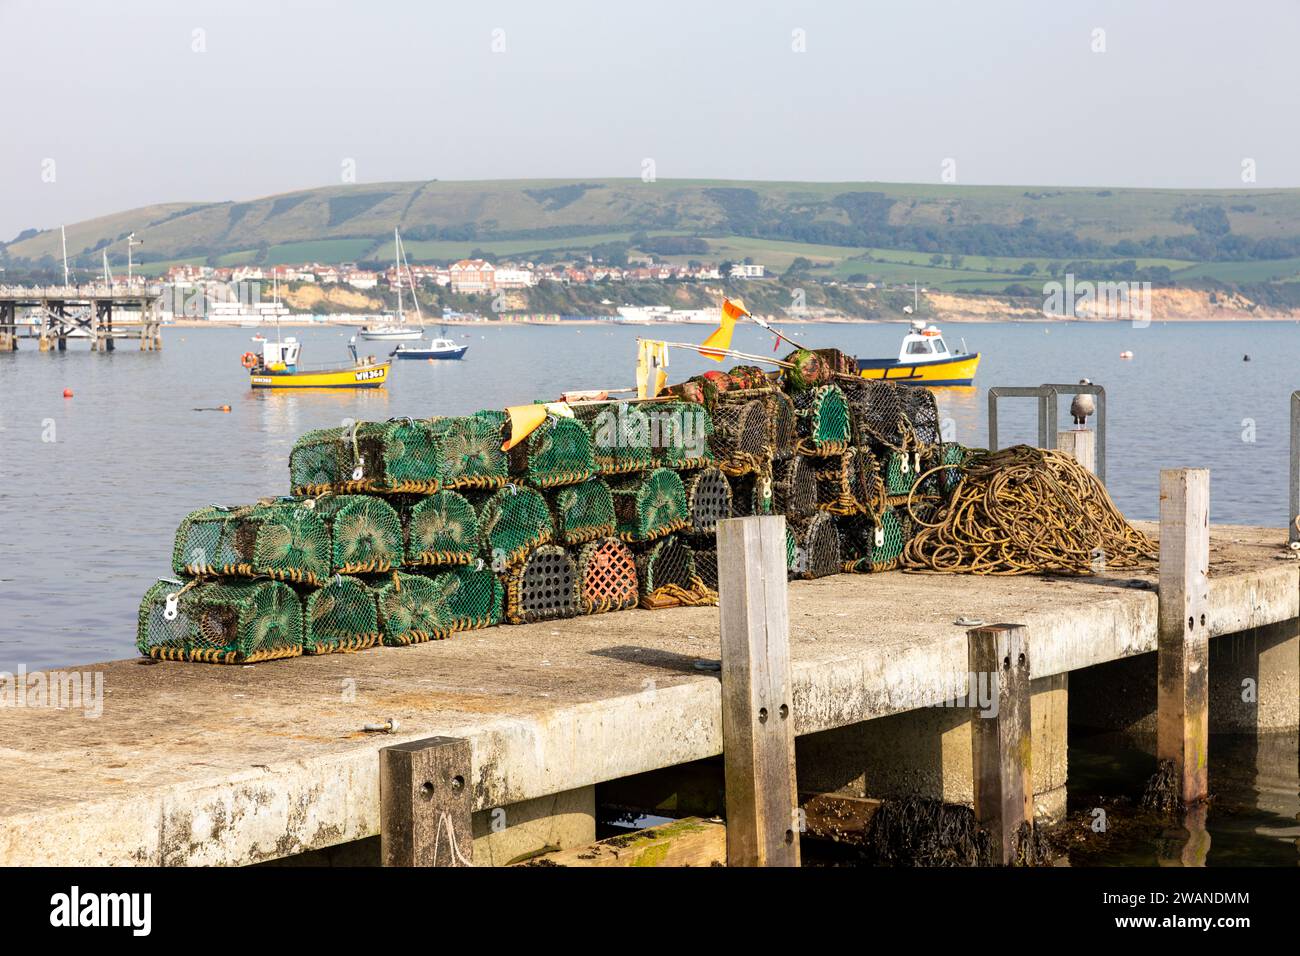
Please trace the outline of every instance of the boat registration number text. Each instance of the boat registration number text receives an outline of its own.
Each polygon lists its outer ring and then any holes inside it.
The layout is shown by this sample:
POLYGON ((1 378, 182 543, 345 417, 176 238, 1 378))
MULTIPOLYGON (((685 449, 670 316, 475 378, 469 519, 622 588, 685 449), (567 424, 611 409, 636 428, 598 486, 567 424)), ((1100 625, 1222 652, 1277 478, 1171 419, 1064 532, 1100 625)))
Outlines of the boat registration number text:
POLYGON ((355 372, 355 381, 364 381, 382 378, 385 371, 381 368, 374 368, 355 372))

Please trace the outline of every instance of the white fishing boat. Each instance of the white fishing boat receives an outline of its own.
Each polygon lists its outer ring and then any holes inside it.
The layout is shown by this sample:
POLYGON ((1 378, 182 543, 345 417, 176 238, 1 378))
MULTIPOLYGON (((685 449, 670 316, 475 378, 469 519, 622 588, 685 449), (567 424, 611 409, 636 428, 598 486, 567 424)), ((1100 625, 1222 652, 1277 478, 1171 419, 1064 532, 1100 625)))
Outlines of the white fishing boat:
MULTIPOLYGON (((406 324, 403 303, 402 275, 405 257, 398 231, 395 227, 394 233, 395 243, 395 268, 397 279, 397 308, 395 312, 385 314, 385 318, 382 324, 364 327, 357 332, 361 338, 373 341, 417 341, 423 338, 424 330, 421 325, 410 326, 406 324)), ((418 312, 419 306, 415 294, 415 285, 411 280, 411 296, 418 312)))
POLYGON ((408 346, 400 344, 390 353, 390 357, 408 360, 457 360, 462 358, 468 350, 468 345, 460 345, 448 338, 442 337, 433 339, 428 346, 408 346))

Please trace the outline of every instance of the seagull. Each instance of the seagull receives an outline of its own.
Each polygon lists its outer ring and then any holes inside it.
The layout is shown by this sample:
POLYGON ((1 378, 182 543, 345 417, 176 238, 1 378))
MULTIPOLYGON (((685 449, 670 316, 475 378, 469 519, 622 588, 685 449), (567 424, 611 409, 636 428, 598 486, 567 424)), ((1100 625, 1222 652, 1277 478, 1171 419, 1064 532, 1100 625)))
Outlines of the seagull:
MULTIPOLYGON (((1085 426, 1087 418, 1095 413, 1095 404, 1092 394, 1075 394, 1070 409, 1074 424, 1079 427, 1085 426)), ((1079 385, 1092 385, 1091 380, 1084 378, 1079 381, 1079 385)))

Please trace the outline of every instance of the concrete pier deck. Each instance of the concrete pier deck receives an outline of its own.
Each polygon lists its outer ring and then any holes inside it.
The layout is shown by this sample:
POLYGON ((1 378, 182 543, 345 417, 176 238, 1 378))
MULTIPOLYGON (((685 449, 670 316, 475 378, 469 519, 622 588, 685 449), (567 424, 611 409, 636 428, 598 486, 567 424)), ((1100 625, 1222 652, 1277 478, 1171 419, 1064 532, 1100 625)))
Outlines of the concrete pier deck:
MULTIPOLYGON (((379 748, 439 734, 471 741, 476 810, 500 807, 718 754, 722 747, 719 679, 696 662, 716 660, 720 650, 716 607, 629 612, 470 632, 441 643, 239 666, 119 661, 76 669, 104 673, 105 701, 99 720, 70 709, 0 708, 0 864, 240 864, 264 861, 372 836, 379 832, 379 748), (394 734, 366 733, 362 725, 393 719, 400 725, 394 734)), ((987 578, 904 574, 841 575, 789 586, 795 730, 802 735, 934 705, 964 692, 969 671, 966 630, 957 618, 1021 623, 1028 629, 1035 679, 1156 650, 1155 569, 1085 578, 1045 577, 987 578)), ((1286 548, 1286 531, 1216 525, 1212 530, 1208 626, 1216 637, 1300 617, 1300 564, 1286 548)))

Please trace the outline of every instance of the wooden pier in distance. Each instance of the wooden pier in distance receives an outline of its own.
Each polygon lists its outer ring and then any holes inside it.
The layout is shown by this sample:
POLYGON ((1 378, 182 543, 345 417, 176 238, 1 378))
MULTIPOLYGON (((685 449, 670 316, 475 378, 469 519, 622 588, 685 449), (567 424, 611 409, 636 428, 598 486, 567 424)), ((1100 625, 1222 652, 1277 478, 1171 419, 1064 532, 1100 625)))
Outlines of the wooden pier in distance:
POLYGON ((38 340, 40 352, 65 351, 69 337, 87 338, 93 352, 113 352, 119 339, 138 339, 141 352, 161 350, 160 289, 142 282, 51 286, 0 286, 0 353, 18 350, 20 332, 38 340), (19 323, 19 313, 35 311, 38 321, 19 323))

